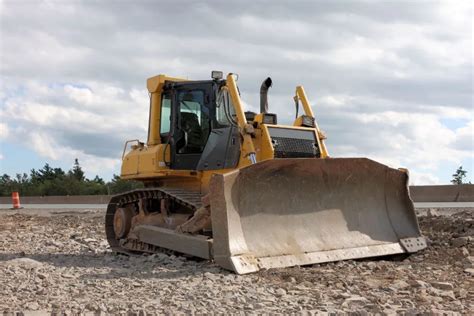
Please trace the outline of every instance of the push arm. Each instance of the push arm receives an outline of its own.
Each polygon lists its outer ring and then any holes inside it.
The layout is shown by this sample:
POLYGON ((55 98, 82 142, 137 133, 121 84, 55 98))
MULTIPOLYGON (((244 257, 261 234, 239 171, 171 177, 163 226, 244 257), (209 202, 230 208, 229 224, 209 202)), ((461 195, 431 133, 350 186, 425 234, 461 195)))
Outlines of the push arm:
MULTIPOLYGON (((303 86, 297 86, 296 89, 296 98, 301 101, 302 104, 304 109, 305 115, 315 118, 312 109, 305 92, 303 86)), ((325 137, 326 138, 319 128, 316 119, 314 121, 315 127, 317 131, 318 136, 321 147, 321 154, 322 158, 325 158, 329 156, 324 141, 325 137)))
POLYGON ((242 152, 244 157, 248 156, 252 163, 252 164, 256 163, 256 154, 253 142, 252 143, 251 135, 253 132, 253 126, 247 123, 243 107, 240 98, 233 74, 228 74, 226 82, 232 101, 237 117, 237 122, 240 130, 243 137, 242 152))

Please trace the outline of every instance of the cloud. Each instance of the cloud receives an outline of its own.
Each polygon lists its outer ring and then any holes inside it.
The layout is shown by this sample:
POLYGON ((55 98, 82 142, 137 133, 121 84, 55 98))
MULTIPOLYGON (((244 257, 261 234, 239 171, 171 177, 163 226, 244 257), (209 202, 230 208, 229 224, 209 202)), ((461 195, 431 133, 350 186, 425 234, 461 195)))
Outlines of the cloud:
POLYGON ((416 172, 411 172, 410 175, 410 185, 421 185, 419 184, 428 185, 434 185, 441 184, 441 183, 440 179, 432 174, 428 173, 416 172))
MULTIPOLYGON (((25 95, 9 98, 6 102, 0 117, 3 121, 10 120, 15 133, 10 133, 10 141, 18 141, 27 146, 32 146, 35 151, 41 155, 53 159, 59 159, 56 151, 62 147, 68 147, 98 157, 117 158, 126 139, 135 137, 146 138, 148 99, 146 93, 142 91, 143 98, 134 90, 126 92, 118 88, 90 83, 94 90, 87 88, 77 88, 67 85, 40 86, 36 84, 31 85, 25 85, 25 95)), ((1 129, 8 131, 7 127, 1 129)))
POLYGON ((0 123, 0 139, 6 139, 8 137, 9 133, 9 129, 8 125, 4 123, 0 123))
POLYGON ((146 78, 161 73, 193 79, 208 79, 212 69, 240 73, 239 86, 246 105, 254 111, 258 109, 258 91, 260 82, 269 75, 275 83, 270 92, 270 110, 278 113, 280 123, 291 123, 294 116, 293 94, 295 85, 303 84, 312 102, 319 124, 329 134, 327 144, 333 156, 367 156, 396 167, 403 166, 412 169, 412 175, 418 183, 445 181, 440 175, 444 165, 473 159, 472 42, 472 4, 465 2, 378 3, 369 1, 328 3, 304 1, 289 5, 285 2, 257 3, 190 1, 179 5, 187 10, 178 10, 175 1, 151 2, 136 4, 124 2, 42 2, 35 3, 3 2, 0 14, 0 68, 2 84, 0 88, 0 136, 3 141, 18 141, 44 157, 63 161, 79 154, 84 168, 117 168, 124 140, 134 138, 146 139, 149 101, 145 85, 146 78), (457 119, 462 126, 451 127, 442 122, 447 118, 457 119))
POLYGON ((466 125, 460 128, 456 129, 455 133, 456 133, 457 136, 455 140, 452 144, 454 148, 458 150, 462 150, 471 149, 471 156, 474 155, 472 149, 474 149, 474 119, 470 121, 466 124, 466 125))

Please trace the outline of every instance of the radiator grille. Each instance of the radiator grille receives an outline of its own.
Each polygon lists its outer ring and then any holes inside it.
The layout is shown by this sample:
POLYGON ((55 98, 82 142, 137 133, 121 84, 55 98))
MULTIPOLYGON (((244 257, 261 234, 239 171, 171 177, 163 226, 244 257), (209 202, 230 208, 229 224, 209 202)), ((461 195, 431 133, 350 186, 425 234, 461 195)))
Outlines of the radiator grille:
POLYGON ((272 141, 274 149, 274 154, 275 158, 295 158, 312 157, 319 156, 318 150, 314 140, 302 139, 289 138, 283 137, 272 137, 272 141))

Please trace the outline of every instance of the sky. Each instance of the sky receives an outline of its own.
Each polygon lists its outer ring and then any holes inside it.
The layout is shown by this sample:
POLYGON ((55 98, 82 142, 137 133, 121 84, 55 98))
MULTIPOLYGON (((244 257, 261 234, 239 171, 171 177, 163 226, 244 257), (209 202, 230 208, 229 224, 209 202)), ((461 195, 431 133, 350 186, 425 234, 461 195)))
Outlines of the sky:
POLYGON ((0 173, 14 174, 40 168, 46 163, 69 171, 77 157, 89 178, 97 174, 107 180, 119 172, 124 141, 137 138, 146 141, 149 103, 145 80, 158 73, 198 80, 209 79, 212 69, 240 74, 238 84, 248 110, 259 110, 259 85, 269 75, 274 84, 269 93, 269 110, 278 114, 279 123, 290 123, 296 115, 292 98, 296 85, 304 85, 319 125, 326 135, 329 154, 334 157, 368 157, 395 168, 404 167, 410 170, 411 184, 448 184, 459 165, 469 172, 467 181, 473 182, 474 164, 473 51, 473 8, 470 1, 291 1, 93 1, 50 1, 0 0, 0 173))

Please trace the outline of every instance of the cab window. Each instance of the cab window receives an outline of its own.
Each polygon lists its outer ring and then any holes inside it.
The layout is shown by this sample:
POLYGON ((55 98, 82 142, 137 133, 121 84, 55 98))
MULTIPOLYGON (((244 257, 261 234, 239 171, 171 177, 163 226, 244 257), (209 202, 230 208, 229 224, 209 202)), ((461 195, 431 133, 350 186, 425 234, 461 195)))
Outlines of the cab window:
POLYGON ((160 133, 163 137, 163 134, 167 134, 170 132, 171 112, 171 95, 168 93, 164 94, 163 93, 161 104, 161 113, 160 118, 161 116, 160 129, 160 133))
POLYGON ((228 92, 227 89, 222 89, 217 93, 216 104, 216 120, 218 124, 218 127, 226 127, 231 125, 231 123, 235 123, 235 110, 228 92))
POLYGON ((202 90, 186 90, 178 93, 179 113, 179 119, 178 124, 179 128, 184 134, 183 141, 179 143, 181 145, 177 152, 184 153, 200 153, 204 149, 209 133, 209 111, 205 104, 205 92, 202 90))

